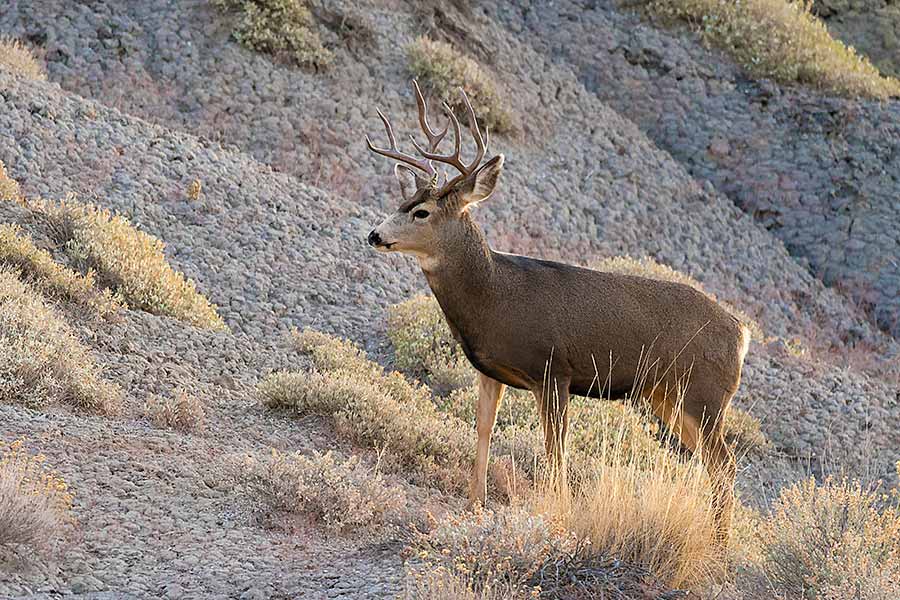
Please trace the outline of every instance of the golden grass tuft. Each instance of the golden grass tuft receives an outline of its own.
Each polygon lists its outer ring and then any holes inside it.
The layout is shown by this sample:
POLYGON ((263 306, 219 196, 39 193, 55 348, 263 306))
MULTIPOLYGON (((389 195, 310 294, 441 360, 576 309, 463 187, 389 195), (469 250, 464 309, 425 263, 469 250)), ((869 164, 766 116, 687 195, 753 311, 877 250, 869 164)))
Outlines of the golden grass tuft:
POLYGON ((448 103, 459 118, 467 119, 467 112, 458 91, 462 87, 466 92, 476 113, 480 125, 492 132, 500 133, 513 131, 515 127, 514 118, 502 99, 494 84, 493 77, 484 70, 478 63, 447 43, 433 40, 423 35, 406 47, 410 71, 423 85, 431 90, 440 100, 448 103))
POLYGON ((316 370, 308 373, 278 372, 268 376, 258 385, 258 393, 264 405, 273 408, 290 410, 302 415, 317 414, 332 418, 338 431, 353 440, 383 453, 384 466, 397 471, 411 471, 418 481, 428 483, 446 491, 461 491, 466 484, 474 447, 474 434, 467 425, 452 417, 437 411, 426 388, 412 383, 399 373, 385 373, 381 367, 365 358, 361 350, 346 341, 316 332, 295 333, 298 346, 312 357, 316 370))
POLYGON ((707 42, 723 49, 754 76, 770 78, 783 83, 799 83, 840 95, 883 99, 900 96, 900 81, 882 76, 866 57, 831 36, 825 24, 813 14, 813 2, 809 0, 790 2, 783 0, 745 0, 741 2, 722 2, 718 0, 649 0, 649 11, 665 18, 690 23, 707 42))
POLYGON ((196 326, 216 330, 223 330, 227 327, 216 311, 216 307, 197 291, 194 283, 172 268, 165 259, 163 241, 135 228, 126 218, 90 204, 82 204, 71 198, 58 202, 43 200, 30 201, 27 206, 45 219, 59 241, 66 244, 67 252, 78 262, 95 271, 100 282, 114 290, 129 306, 155 314, 170 316, 190 323, 196 326))
POLYGON ((760 566, 762 577, 771 587, 771 592, 779 597, 874 600, 886 600, 900 597, 900 500, 895 489, 892 497, 873 488, 866 489, 857 481, 827 479, 819 485, 811 478, 783 489, 768 518, 761 523, 759 535, 762 558, 760 566))
POLYGON ((747 314, 727 303, 717 299, 715 295, 705 290, 697 280, 666 265, 657 262, 651 258, 647 257, 636 259, 629 256, 619 256, 606 258, 598 261, 592 262, 589 267, 601 271, 635 276, 687 285, 703 293, 716 302, 740 321, 750 330, 752 339, 761 343, 765 338, 765 334, 759 324, 747 314))
POLYGON ((771 443, 762 431, 760 420, 748 412, 731 405, 726 413, 725 422, 725 439, 733 448, 738 458, 748 454, 761 455, 768 454, 773 448, 771 443))
POLYGON ((213 0, 213 4, 221 9, 236 14, 236 20, 233 36, 236 41, 249 49, 279 57, 285 57, 303 66, 326 67, 333 61, 333 54, 323 46, 308 4, 305 0, 213 0))
POLYGON ((5 165, 0 160, 0 201, 19 201, 21 198, 21 192, 17 181, 8 176, 5 165))
POLYGON ((206 415, 203 403, 196 397, 181 389, 177 389, 169 396, 152 395, 147 401, 144 408, 144 414, 156 427, 173 429, 185 432, 201 429, 204 425, 206 415))
POLYGON ((46 548, 50 541, 59 537, 63 526, 69 518, 73 497, 65 481, 47 467, 43 456, 30 454, 25 450, 22 440, 17 440, 8 445, 4 444, 0 457, 0 546, 26 546, 34 549, 46 548))
POLYGON ((406 498, 396 489, 388 486, 377 471, 368 468, 355 457, 343 461, 335 459, 332 453, 321 454, 316 452, 308 456, 298 454, 286 455, 273 450, 269 456, 248 455, 237 465, 238 477, 259 493, 272 509, 289 512, 302 512, 310 515, 330 529, 338 531, 357 531, 361 528, 381 525, 401 515, 406 498))
POLYGON ((10 72, 15 75, 21 76, 29 79, 42 81, 47 79, 46 69, 34 56, 31 50, 17 40, 6 37, 0 37, 0 69, 10 72))
POLYGON ((59 298, 84 306, 102 317, 108 317, 119 311, 123 306, 107 289, 100 290, 95 286, 93 272, 89 271, 84 276, 55 262, 49 252, 37 247, 29 237, 23 233, 18 225, 8 223, 0 225, 0 264, 6 264, 20 271, 22 275, 33 287, 50 296, 59 298))
POLYGON ((122 392, 117 386, 101 379, 100 370, 90 352, 77 338, 63 318, 47 305, 33 289, 18 279, 18 273, 5 267, 0 267, 0 402, 19 403, 31 407, 42 407, 55 401, 71 405, 79 409, 108 414, 116 412, 121 402, 122 392))

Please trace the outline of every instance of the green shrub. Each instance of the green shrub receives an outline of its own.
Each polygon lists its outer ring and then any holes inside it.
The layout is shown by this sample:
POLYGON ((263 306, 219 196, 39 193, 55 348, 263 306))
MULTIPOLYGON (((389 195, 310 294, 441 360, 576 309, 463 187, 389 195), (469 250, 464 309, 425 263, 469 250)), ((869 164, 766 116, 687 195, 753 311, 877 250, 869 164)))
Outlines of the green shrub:
POLYGON ((101 379, 100 370, 90 352, 78 339, 70 327, 57 312, 50 308, 32 288, 20 281, 16 272, 0 266, 0 402, 19 403, 38 409, 56 400, 83 410, 108 414, 118 411, 123 392, 116 386, 101 379))
POLYGON ((433 40, 423 36, 418 38, 406 48, 410 71, 423 85, 431 90, 439 99, 448 103, 459 118, 467 119, 467 112, 458 91, 462 87, 466 92, 475 111, 480 125, 492 132, 502 133, 514 130, 514 119, 495 87, 492 76, 485 72, 479 64, 447 43, 433 40))
POLYGON ((325 67, 333 61, 333 54, 323 46, 307 2, 303 0, 213 0, 213 4, 219 8, 236 14, 236 22, 233 36, 237 42, 252 50, 280 57, 284 56, 303 66, 325 67))
POLYGON ((723 49, 754 76, 770 78, 783 83, 801 83, 841 95, 860 96, 883 99, 900 95, 900 81, 882 76, 869 60, 831 36, 825 24, 812 13, 812 1, 788 2, 784 0, 745 0, 741 2, 724 2, 717 0, 650 0, 648 5, 651 12, 663 17, 688 23, 695 27, 706 41, 723 49))
POLYGON ((197 291, 194 283, 172 268, 165 259, 163 241, 133 227, 126 218, 90 204, 82 204, 71 198, 58 202, 42 200, 28 201, 28 207, 47 222, 59 242, 64 243, 68 253, 75 261, 96 272, 99 282, 114 290, 129 306, 155 314, 170 316, 203 328, 222 330, 227 328, 213 305, 197 291))

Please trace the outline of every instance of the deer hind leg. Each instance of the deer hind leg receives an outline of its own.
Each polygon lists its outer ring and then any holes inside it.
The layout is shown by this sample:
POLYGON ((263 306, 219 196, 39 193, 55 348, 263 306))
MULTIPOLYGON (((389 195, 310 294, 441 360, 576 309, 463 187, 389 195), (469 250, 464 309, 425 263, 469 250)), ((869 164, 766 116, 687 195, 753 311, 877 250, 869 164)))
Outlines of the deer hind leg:
POLYGON ((569 379, 552 378, 550 383, 532 391, 536 398, 538 404, 545 441, 545 449, 549 467, 551 479, 556 490, 561 493, 567 492, 567 484, 566 443, 568 426, 569 379))
POLYGON ((505 385, 485 375, 478 373, 478 403, 476 409, 476 429, 478 439, 477 443, 475 464, 470 482, 469 501, 472 506, 479 503, 484 504, 486 499, 486 475, 489 458, 491 437, 495 423, 500 401, 506 387, 505 385))
POLYGON ((723 414, 728 402, 704 403, 691 399, 680 402, 674 398, 675 394, 666 394, 658 388, 654 390, 648 390, 647 395, 653 413, 663 421, 671 432, 675 434, 684 446, 693 452, 700 452, 700 457, 709 475, 713 488, 713 504, 717 543, 723 547, 727 544, 731 523, 734 498, 734 485, 736 470, 734 455, 724 439, 723 414))

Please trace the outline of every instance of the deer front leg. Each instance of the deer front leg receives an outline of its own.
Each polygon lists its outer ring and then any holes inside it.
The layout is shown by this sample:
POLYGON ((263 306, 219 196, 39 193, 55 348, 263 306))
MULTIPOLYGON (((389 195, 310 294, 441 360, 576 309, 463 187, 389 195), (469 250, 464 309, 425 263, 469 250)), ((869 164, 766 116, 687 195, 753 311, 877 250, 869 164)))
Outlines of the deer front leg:
POLYGON ((476 428, 478 437, 475 463, 470 483, 469 496, 470 508, 479 503, 484 505, 486 498, 486 476, 489 457, 491 436, 496 420, 499 404, 505 389, 505 385, 485 375, 478 373, 478 403, 476 409, 476 428))

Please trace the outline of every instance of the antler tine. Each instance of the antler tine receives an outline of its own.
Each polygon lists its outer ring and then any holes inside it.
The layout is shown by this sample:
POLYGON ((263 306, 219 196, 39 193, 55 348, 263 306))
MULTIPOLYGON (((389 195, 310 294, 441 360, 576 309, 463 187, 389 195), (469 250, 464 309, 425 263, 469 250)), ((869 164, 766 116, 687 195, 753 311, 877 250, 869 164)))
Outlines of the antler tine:
POLYGON ((449 124, 453 126, 455 143, 454 151, 452 154, 444 155, 438 154, 432 151, 427 151, 424 149, 413 140, 416 150, 425 157, 442 163, 451 165, 463 174, 468 174, 466 167, 460 158, 461 144, 461 132, 460 125, 454 113, 448 104, 444 102, 443 107, 449 118, 449 124))
POLYGON ((469 128, 475 141, 477 148, 477 153, 475 159, 467 167, 470 172, 476 168, 483 158, 486 152, 486 143, 481 134, 477 122, 475 112, 470 102, 464 89, 460 86, 460 92, 467 110, 469 122, 469 128))
POLYGON ((385 127, 390 143, 390 148, 386 149, 377 147, 372 143, 368 135, 364 136, 369 150, 386 157, 405 163, 426 173, 430 177, 436 176, 436 171, 428 158, 422 159, 418 159, 399 150, 390 122, 380 110, 376 109, 377 113, 381 119, 385 127))
POLYGON ((429 141, 430 151, 434 152, 449 130, 449 122, 442 132, 437 133, 432 130, 428 122, 427 111, 427 105, 416 80, 414 78, 413 83, 418 108, 419 122, 422 129, 429 141))

